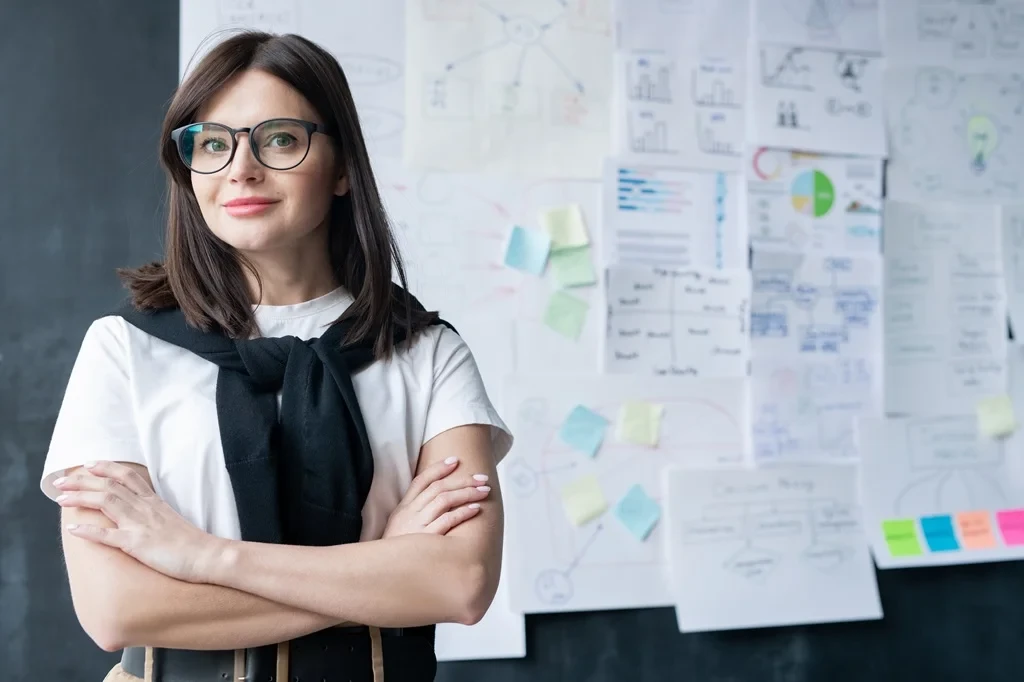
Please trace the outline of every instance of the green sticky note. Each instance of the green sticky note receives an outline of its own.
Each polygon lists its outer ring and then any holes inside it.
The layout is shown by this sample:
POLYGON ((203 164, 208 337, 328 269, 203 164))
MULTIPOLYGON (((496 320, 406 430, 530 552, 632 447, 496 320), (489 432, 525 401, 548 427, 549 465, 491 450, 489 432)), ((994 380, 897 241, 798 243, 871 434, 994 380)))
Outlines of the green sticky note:
POLYGON ((989 437, 999 438, 1011 435, 1016 428, 1014 409, 1011 398, 1005 394, 980 400, 976 406, 979 432, 989 437))
POLYGON ((561 493, 565 511, 570 521, 577 526, 582 525, 604 513, 608 506, 597 478, 593 475, 587 475, 563 487, 561 493))
POLYGON ((541 213, 540 222, 551 238, 552 243, 551 248, 555 250, 585 246, 589 244, 589 237, 579 205, 573 204, 547 210, 541 213))
POLYGON ((589 246, 569 248, 551 252, 549 261, 559 285, 563 287, 571 287, 596 284, 596 276, 590 254, 591 250, 589 246))
POLYGON ((617 427, 617 435, 620 441, 642 445, 656 446, 659 440, 661 419, 664 409, 662 405, 639 401, 624 402, 620 409, 617 427))
POLYGON ((554 331, 572 340, 577 340, 585 323, 588 310, 588 304, 582 300, 562 291, 556 291, 551 296, 544 314, 544 323, 554 331))
POLYGON ((923 554, 916 528, 916 522, 912 519, 898 519, 882 521, 883 532, 890 554, 894 557, 918 556, 923 554))

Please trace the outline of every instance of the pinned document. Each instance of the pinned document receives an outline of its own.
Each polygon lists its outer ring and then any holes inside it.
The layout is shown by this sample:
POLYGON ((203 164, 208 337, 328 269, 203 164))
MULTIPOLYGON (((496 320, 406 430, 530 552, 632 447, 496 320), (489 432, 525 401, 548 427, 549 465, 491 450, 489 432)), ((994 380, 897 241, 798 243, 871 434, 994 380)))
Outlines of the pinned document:
POLYGON ((546 265, 551 246, 551 241, 547 234, 534 230, 529 230, 519 226, 514 226, 508 241, 504 261, 507 266, 516 269, 538 276, 542 274, 546 265))
POLYGON ((596 518, 605 512, 608 507, 598 479, 593 475, 587 475, 567 485, 562 488, 562 498, 564 507, 569 520, 576 526, 582 525, 596 518))
POLYGON ((617 433, 619 440, 640 445, 654 446, 658 445, 661 422, 661 418, 664 410, 663 406, 641 401, 631 401, 623 404, 620 409, 617 433))
POLYGON ((541 213, 540 220, 552 242, 551 247, 553 251, 590 245, 589 237, 579 205, 573 204, 567 206, 550 209, 541 213))
POLYGON ((560 439, 571 447, 592 457, 596 455, 604 438, 605 431, 609 423, 604 417, 582 405, 577 405, 567 417, 559 432, 560 439))

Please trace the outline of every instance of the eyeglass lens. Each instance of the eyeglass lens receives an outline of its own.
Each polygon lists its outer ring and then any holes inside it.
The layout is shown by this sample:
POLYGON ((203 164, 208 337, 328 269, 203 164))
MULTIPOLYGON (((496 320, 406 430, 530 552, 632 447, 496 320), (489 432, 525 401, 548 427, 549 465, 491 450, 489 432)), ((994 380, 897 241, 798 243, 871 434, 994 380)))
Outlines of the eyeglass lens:
MULTIPOLYGON (((263 122, 250 132, 257 159, 267 167, 277 170, 286 170, 296 166, 303 160, 308 150, 310 139, 309 133, 301 124, 287 120, 276 119, 263 122)), ((239 143, 227 127, 213 123, 202 123, 187 127, 178 139, 182 158, 191 170, 202 173, 217 172, 228 165, 234 145, 239 143)))

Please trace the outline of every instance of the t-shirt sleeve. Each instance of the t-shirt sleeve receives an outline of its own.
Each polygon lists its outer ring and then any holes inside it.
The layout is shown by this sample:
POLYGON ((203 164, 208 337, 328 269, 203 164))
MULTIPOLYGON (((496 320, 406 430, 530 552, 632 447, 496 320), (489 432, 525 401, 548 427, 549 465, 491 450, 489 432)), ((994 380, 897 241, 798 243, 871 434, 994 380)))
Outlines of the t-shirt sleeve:
POLYGON ((512 447, 513 436, 495 409, 488 395, 473 354, 460 336, 446 327, 442 327, 434 351, 434 366, 432 390, 425 422, 424 443, 438 434, 455 427, 470 424, 483 424, 491 427, 492 449, 496 463, 500 462, 512 447))
POLYGON ((126 328, 118 317, 105 317, 93 322, 86 333, 72 370, 55 425, 40 482, 41 490, 53 500, 59 493, 52 483, 67 470, 93 460, 109 460, 146 464, 138 435, 130 389, 129 357, 126 328))

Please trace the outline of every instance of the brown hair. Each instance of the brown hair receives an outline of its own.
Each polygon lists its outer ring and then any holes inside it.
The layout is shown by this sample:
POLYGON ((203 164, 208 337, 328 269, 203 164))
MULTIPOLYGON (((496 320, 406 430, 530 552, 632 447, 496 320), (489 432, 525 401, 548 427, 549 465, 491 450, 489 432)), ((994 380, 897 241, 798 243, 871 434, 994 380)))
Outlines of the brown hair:
POLYGON ((407 293, 406 277, 397 244, 377 188, 347 80, 337 60, 325 50, 302 36, 243 31, 222 41, 211 49, 177 88, 163 122, 160 152, 161 163, 169 177, 169 212, 166 231, 164 262, 118 270, 136 308, 147 310, 180 307, 189 324, 204 330, 218 330, 233 338, 249 338, 257 328, 251 306, 250 294, 242 268, 248 268, 259 281, 255 269, 243 256, 213 234, 206 225, 191 186, 190 170, 181 162, 170 134, 173 129, 193 122, 203 104, 233 77, 249 69, 260 69, 287 82, 311 103, 331 132, 349 181, 349 193, 333 198, 328 220, 330 259, 335 276, 355 299, 339 320, 353 320, 346 343, 372 341, 376 358, 390 357, 396 328, 404 327, 408 336, 437 319, 437 314, 424 311, 407 293), (391 285, 396 271, 402 288, 391 285))

